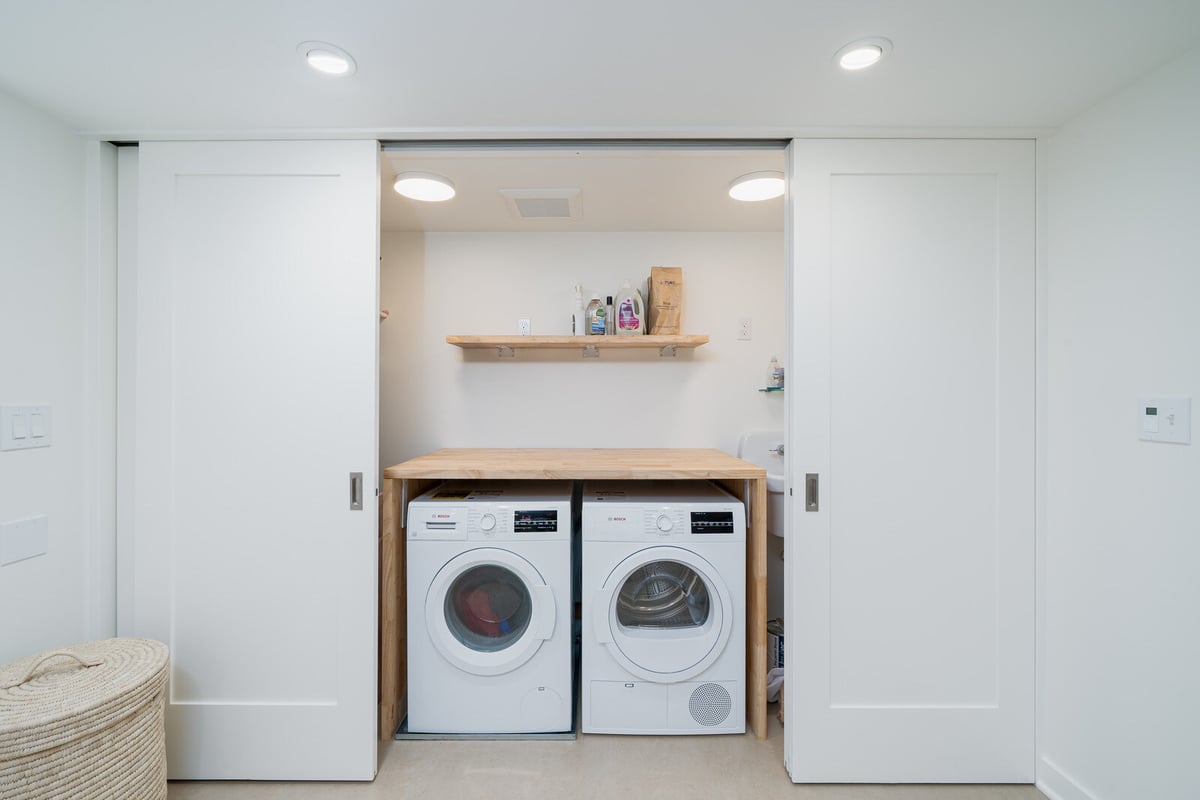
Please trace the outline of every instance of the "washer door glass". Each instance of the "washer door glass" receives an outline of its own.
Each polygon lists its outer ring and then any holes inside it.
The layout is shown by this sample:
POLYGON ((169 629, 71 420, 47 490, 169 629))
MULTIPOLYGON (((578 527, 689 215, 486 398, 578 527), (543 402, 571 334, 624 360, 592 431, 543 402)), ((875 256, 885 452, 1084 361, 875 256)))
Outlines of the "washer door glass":
POLYGON ((509 550, 487 547, 463 552, 446 563, 431 580, 425 603, 426 632, 436 650, 453 665, 472 674, 486 676, 504 674, 519 667, 533 657, 543 642, 553 635, 559 613, 553 590, 529 561, 509 550))
POLYGON ((446 595, 444 614, 448 629, 459 642, 474 651, 487 653, 505 649, 521 637, 529 626, 533 604, 530 594, 521 578, 508 568, 495 564, 484 564, 467 570, 455 579, 446 595))
POLYGON ((700 627, 706 623, 710 614, 710 596, 703 578, 689 566, 672 560, 660 560, 639 566, 626 578, 617 595, 617 620, 620 625, 627 628, 674 629, 700 627))

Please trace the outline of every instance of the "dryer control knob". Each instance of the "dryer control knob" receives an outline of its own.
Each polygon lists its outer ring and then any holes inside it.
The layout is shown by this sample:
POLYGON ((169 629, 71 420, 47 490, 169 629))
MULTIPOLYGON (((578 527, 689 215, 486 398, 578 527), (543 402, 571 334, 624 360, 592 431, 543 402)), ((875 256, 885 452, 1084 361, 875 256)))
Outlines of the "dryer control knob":
POLYGON ((496 519, 494 515, 489 513, 481 515, 480 522, 480 528, 484 531, 491 531, 495 529, 496 525, 496 519))
POLYGON ((667 515, 663 514, 664 515, 659 515, 656 521, 657 526, 660 531, 665 533, 670 531, 673 527, 673 522, 667 515))

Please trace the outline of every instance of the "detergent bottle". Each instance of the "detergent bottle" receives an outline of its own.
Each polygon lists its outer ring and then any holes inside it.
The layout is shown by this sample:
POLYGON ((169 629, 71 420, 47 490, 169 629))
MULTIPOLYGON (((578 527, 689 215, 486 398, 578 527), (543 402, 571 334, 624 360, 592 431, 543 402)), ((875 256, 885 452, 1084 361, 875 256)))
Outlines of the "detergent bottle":
POLYGON ((615 301, 615 334, 620 335, 642 335, 645 331, 645 310, 643 301, 639 291, 631 286, 627 279, 618 292, 615 301))

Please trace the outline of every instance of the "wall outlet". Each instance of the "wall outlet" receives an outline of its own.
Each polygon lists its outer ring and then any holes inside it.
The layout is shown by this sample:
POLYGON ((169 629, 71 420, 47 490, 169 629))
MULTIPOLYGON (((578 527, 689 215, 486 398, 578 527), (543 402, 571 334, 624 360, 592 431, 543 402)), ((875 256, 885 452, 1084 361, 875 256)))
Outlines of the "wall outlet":
POLYGON ((738 341, 752 341, 752 320, 748 317, 743 317, 738 319, 738 341))
POLYGON ((531 321, 528 319, 519 319, 517 329, 518 335, 527 336, 531 335, 531 321))

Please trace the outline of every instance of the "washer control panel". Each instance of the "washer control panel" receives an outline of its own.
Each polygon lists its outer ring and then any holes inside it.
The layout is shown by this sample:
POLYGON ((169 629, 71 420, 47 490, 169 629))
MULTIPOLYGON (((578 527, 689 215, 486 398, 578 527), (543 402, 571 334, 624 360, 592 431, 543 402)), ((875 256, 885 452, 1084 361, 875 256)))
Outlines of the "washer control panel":
POLYGON ((556 540, 571 538, 573 522, 572 507, 573 484, 568 481, 447 481, 409 502, 406 529, 409 540, 482 541, 556 540))
POLYGON ((513 510, 513 529, 515 533, 556 533, 559 529, 559 515, 557 509, 522 509, 518 508, 513 510))
POLYGON ((483 536, 504 535, 512 531, 512 516, 510 510, 500 507, 492 508, 473 508, 469 509, 468 525, 470 534, 482 534, 483 536))

